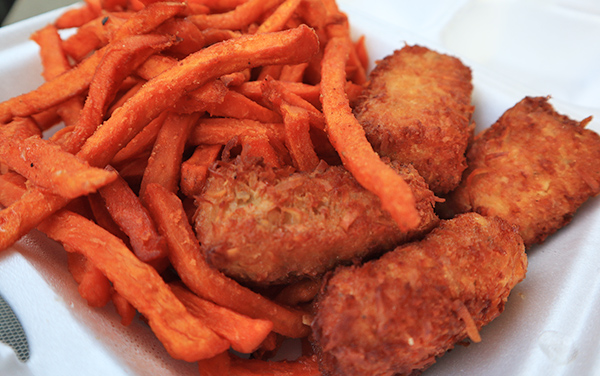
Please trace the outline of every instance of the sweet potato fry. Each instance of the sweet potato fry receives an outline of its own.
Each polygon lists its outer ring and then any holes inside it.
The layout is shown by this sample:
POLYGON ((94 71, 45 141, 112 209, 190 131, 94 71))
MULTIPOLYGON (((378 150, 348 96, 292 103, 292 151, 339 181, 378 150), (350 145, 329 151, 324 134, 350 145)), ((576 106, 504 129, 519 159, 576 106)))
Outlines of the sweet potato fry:
POLYGON ((316 357, 302 357, 295 361, 267 361, 255 359, 245 359, 228 353, 224 353, 210 359, 202 360, 199 364, 199 370, 201 375, 214 376, 212 375, 227 376, 315 376, 321 375, 318 365, 316 357))
POLYGON ((118 165, 139 155, 143 152, 151 150, 152 147, 165 120, 165 119, 169 112, 165 111, 154 119, 145 127, 126 145, 120 150, 117 153, 112 160, 110 164, 118 165))
POLYGON ((346 60, 350 50, 350 41, 348 37, 335 37, 330 39, 326 47, 322 65, 322 80, 321 87, 323 111, 326 119, 328 137, 340 156, 344 165, 353 175, 359 183, 379 197, 382 203, 382 207, 390 213, 400 228, 406 230, 417 227, 420 220, 415 207, 415 199, 405 181, 378 157, 368 142, 363 129, 352 113, 346 94, 341 88, 345 88, 345 70, 346 60))
POLYGON ((25 117, 42 111, 48 109, 84 92, 88 87, 97 66, 106 50, 102 49, 96 52, 77 66, 52 80, 45 83, 36 89, 12 98, 4 102, 0 103, 0 123, 5 123, 16 117, 25 117))
POLYGON ((144 193, 148 184, 156 183, 161 185, 172 192, 177 192, 180 175, 180 168, 184 150, 188 137, 199 118, 200 114, 196 113, 186 115, 173 113, 169 113, 166 118, 164 123, 159 132, 142 179, 139 196, 144 198, 144 193))
POLYGON ((318 41, 314 32, 304 25, 287 31, 243 37, 213 45, 187 57, 177 65, 151 80, 105 122, 83 146, 80 155, 84 160, 93 160, 96 165, 106 165, 121 147, 128 142, 151 120, 165 109, 171 107, 186 91, 190 91, 217 77, 249 67, 275 63, 288 63, 306 60, 316 53, 318 48, 318 41))
POLYGON ((265 137, 270 140, 278 140, 283 142, 285 137, 284 131, 284 127, 282 123, 262 123, 257 121, 251 120, 224 118, 204 118, 200 120, 190 136, 188 142, 192 145, 199 145, 203 144, 214 145, 224 145, 237 136, 239 139, 265 137))
POLYGON ((180 189, 185 196, 190 197, 200 194, 206 180, 209 167, 216 161, 223 145, 199 145, 194 151, 191 157, 182 163, 181 168, 180 189))
POLYGON ((188 313, 154 269, 138 260, 116 237, 89 221, 71 212, 61 211, 53 215, 53 220, 41 222, 39 229, 54 239, 73 248, 86 255, 113 283, 114 288, 137 308, 148 320, 151 328, 172 356, 177 359, 192 361, 213 356, 229 348, 229 343, 219 337, 202 323, 188 313))
POLYGON ((170 2, 158 2, 151 4, 142 10, 135 13, 135 15, 127 20, 115 33, 111 39, 113 41, 120 40, 129 36, 147 33, 153 30, 167 20, 177 15, 182 15, 186 12, 187 7, 184 3, 170 2))
POLYGON ((119 293, 117 291, 113 291, 111 298, 117 312, 121 317, 121 324, 124 326, 128 326, 133 320, 137 312, 135 308, 119 293))
POLYGON ((193 15, 188 18, 202 30, 212 28, 218 29, 241 30, 258 20, 266 11, 278 5, 282 0, 248 0, 231 11, 223 13, 204 15, 193 15))
POLYGON ((68 10, 61 15, 55 22, 56 27, 59 29, 64 29, 82 26, 84 24, 97 17, 99 14, 100 9, 96 7, 91 5, 90 3, 87 3, 81 7, 68 10))
POLYGON ((116 178, 115 174, 90 166, 79 158, 62 150, 60 146, 49 141, 43 140, 38 135, 25 138, 19 136, 18 133, 28 133, 27 124, 16 121, 9 124, 14 125, 18 123, 17 127, 22 128, 17 130, 11 129, 16 134, 12 136, 6 134, 11 131, 9 125, 0 128, 0 159, 7 165, 37 185, 59 195, 69 198, 74 198, 87 194, 112 181, 116 178))
MULTIPOLYGON (((191 315, 171 291, 167 285, 152 267, 138 260, 134 254, 116 237, 82 216, 66 210, 60 210, 47 220, 39 224, 39 229, 53 239, 64 245, 68 251, 76 251, 87 257, 113 283, 113 287, 142 314, 147 318, 150 326, 155 334, 174 358, 190 361, 213 357, 229 348, 229 342, 221 338, 205 326, 203 322, 191 315)), ((11 205, 12 201, 26 191, 1 175, 0 180, 0 200, 3 205, 11 205)))
MULTIPOLYGON (((277 91, 284 95, 289 103, 306 109, 312 111, 305 105, 289 97, 287 97, 288 93, 299 97, 309 103, 315 108, 320 109, 321 105, 320 100, 320 86, 296 82, 285 82, 277 80, 275 76, 269 75, 253 81, 247 82, 233 89, 234 90, 256 101, 260 101, 264 91, 264 82, 262 81, 268 80, 276 82, 277 87, 277 91)), ((324 119, 322 113, 321 114, 322 122, 324 123, 324 119)))
MULTIPOLYGON (((115 181, 99 189, 100 194, 104 200, 107 209, 114 221, 128 237, 133 251, 138 258, 146 263, 166 257, 168 252, 166 243, 163 238, 159 235, 155 224, 149 214, 140 201, 138 197, 120 176, 115 181)), ((106 170, 115 171, 109 165, 106 170)))
POLYGON ((81 297, 85 299, 90 307, 104 307, 111 299, 112 287, 109 280, 104 275, 101 271, 97 268, 84 256, 71 250, 68 254, 68 267, 75 280, 79 285, 78 290, 81 297))
POLYGON ((299 171, 312 171, 319 163, 319 159, 314 149, 309 132, 310 128, 309 117, 308 113, 305 109, 284 103, 280 108, 284 118, 285 134, 286 134, 285 143, 289 151, 295 166, 299 171))
POLYGON ((95 72, 89 88, 89 93, 80 117, 68 141, 62 146, 71 153, 77 153, 83 144, 102 122, 105 113, 110 103, 114 98, 123 80, 140 64, 152 54, 170 46, 174 40, 166 36, 150 35, 137 35, 123 39, 118 43, 111 44, 104 55, 95 72))
POLYGON ((178 272, 186 286, 199 296, 225 307, 253 318, 261 318, 271 321, 274 325, 273 330, 290 337, 305 337, 310 329, 305 324, 305 313, 291 310, 276 304, 260 295, 253 292, 235 282, 209 266, 206 261, 201 255, 201 250, 182 205, 178 197, 157 184, 148 185, 144 200, 159 227, 159 231, 167 240, 170 249, 169 258, 172 264, 178 272))
POLYGON ((202 319, 208 327, 214 330, 218 334, 230 342, 233 350, 243 353, 250 353, 256 349, 271 331, 273 323, 267 320, 253 319, 203 299, 197 296, 181 284, 170 284, 171 290, 186 307, 190 313, 202 319))
POLYGON ((242 147, 241 157, 244 159, 251 158, 262 158, 263 162, 268 166, 275 167, 281 167, 284 163, 272 145, 267 137, 262 135, 257 137, 246 137, 239 140, 242 147))
POLYGON ((282 4, 278 6, 276 10, 260 25, 256 31, 257 34, 268 32, 271 32, 283 30, 286 24, 302 1, 303 0, 285 0, 282 4))

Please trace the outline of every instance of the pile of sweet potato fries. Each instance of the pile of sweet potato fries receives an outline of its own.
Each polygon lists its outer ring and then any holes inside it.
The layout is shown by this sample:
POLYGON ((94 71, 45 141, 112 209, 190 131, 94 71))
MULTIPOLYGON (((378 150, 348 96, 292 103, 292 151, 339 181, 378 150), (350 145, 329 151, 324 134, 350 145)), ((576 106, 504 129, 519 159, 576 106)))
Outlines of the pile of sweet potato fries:
POLYGON ((363 186, 376 194, 402 230, 413 228, 419 223, 412 193, 404 181, 373 152, 350 108, 364 86, 368 61, 364 40, 351 41, 348 20, 332 0, 196 0, 165 2, 146 0, 87 0, 83 6, 65 11, 55 22, 34 33, 31 38, 39 45, 45 83, 36 89, 0 103, 0 204, 0 250, 8 248, 35 227, 63 245, 69 256, 69 268, 78 283, 80 294, 95 308, 112 302, 126 326, 138 311, 173 358, 199 363, 202 375, 251 374, 320 374, 315 360, 308 354, 293 362, 269 362, 243 359, 230 355, 229 348, 244 353, 273 348, 283 338, 304 338, 309 335, 311 315, 302 309, 277 303, 235 282, 206 264, 189 219, 189 208, 202 189, 209 168, 224 152, 262 158, 265 164, 278 167, 290 164, 300 172, 315 169, 324 152, 334 153, 363 186), (167 278, 166 270, 175 269, 177 278, 167 278))

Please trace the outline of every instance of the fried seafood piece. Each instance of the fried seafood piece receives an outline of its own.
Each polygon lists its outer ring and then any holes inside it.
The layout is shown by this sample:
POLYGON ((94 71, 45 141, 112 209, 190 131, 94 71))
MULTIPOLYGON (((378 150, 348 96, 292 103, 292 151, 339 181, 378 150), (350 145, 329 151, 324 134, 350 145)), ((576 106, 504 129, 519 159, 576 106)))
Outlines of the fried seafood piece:
POLYGON ((450 196, 446 205, 453 213, 475 211, 484 215, 499 216, 518 226, 526 246, 541 242, 548 236, 570 222, 574 213, 589 197, 597 195, 600 191, 600 135, 584 128, 591 118, 578 122, 556 112, 546 97, 526 97, 502 115, 497 122, 477 136, 467 155, 469 165, 462 183, 450 196))
POLYGON ((472 85, 471 80, 471 70, 455 57, 438 53, 421 46, 406 46, 380 61, 370 75, 370 83, 361 96, 355 109, 355 115, 364 128, 368 139, 375 150, 382 156, 405 163, 412 163, 423 177, 435 194, 443 194, 453 189, 459 184, 462 172, 466 169, 465 151, 473 134, 474 127, 470 121, 474 108, 471 104, 472 85))
POLYGON ((290 168, 273 169, 258 163, 247 163, 238 158, 234 163, 218 162, 210 171, 203 194, 197 198, 197 209, 194 221, 198 239, 209 263, 234 279, 265 285, 293 281, 302 277, 317 277, 341 262, 348 262, 392 249, 398 244, 423 235, 439 222, 433 210, 436 198, 412 166, 401 166, 396 169, 410 186, 417 201, 417 209, 422 219, 418 229, 408 232, 400 231, 390 215, 382 209, 379 198, 365 189, 342 166, 329 166, 323 162, 311 173, 295 172, 290 168))
POLYGON ((459 341, 469 337, 476 342, 480 340, 478 330, 498 316, 503 310, 511 289, 526 276, 527 260, 522 240, 513 227, 498 217, 484 217, 475 213, 469 213, 444 221, 421 241, 405 244, 373 261, 360 266, 338 268, 326 284, 317 302, 317 313, 312 325, 316 350, 320 357, 321 368, 324 375, 373 376, 409 375, 414 371, 425 369, 459 341))

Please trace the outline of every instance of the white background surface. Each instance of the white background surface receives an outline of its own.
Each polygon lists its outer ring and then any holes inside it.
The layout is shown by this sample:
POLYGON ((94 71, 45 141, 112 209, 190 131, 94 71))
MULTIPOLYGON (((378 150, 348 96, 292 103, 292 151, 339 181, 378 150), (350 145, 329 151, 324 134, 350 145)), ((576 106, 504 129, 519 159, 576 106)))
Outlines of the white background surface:
MULTIPOLYGON (((409 43, 418 43, 456 56, 473 69, 475 117, 479 130, 489 126, 506 110, 525 96, 552 95, 552 102, 559 111, 577 120, 594 114, 595 120, 587 127, 600 132, 600 3, 592 0, 451 0, 389 0, 337 0, 341 8, 349 14, 355 36, 365 34, 372 59, 376 60, 409 43)), ((600 375, 600 272, 600 199, 594 198, 584 205, 569 225, 540 245, 529 250, 529 268, 526 280, 515 288, 503 315, 482 330, 482 343, 457 348, 444 357, 424 375, 600 375)), ((110 305, 103 310, 89 309, 79 296, 74 282, 66 270, 64 251, 35 231, 11 249, 0 254, 0 291, 18 314, 30 340, 31 358, 23 375, 198 375, 196 365, 171 360, 146 327, 136 320, 131 327, 123 328, 110 305)), ((39 61, 35 44, 28 40, 29 34, 52 20, 59 12, 55 12, 0 28, 0 101, 41 85, 39 61)), ((0 376, 6 374, 0 359, 0 376)))

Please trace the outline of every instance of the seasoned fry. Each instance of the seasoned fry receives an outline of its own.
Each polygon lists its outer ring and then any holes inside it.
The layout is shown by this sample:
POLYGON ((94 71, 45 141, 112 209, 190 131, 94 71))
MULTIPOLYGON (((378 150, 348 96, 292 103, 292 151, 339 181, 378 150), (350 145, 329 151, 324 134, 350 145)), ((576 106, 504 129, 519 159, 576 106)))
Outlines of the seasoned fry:
POLYGON ((180 175, 180 168, 185 146, 189 135, 199 118, 200 114, 181 115, 169 112, 158 134, 151 154, 142 179, 139 196, 143 198, 147 185, 155 183, 161 185, 171 192, 177 192, 180 175))
POLYGON ((209 167, 216 161, 222 149, 222 145, 198 145, 190 158, 182 163, 181 168, 181 175, 180 188, 183 194, 188 197, 193 197, 200 194, 204 186, 208 172, 209 167))
MULTIPOLYGON (((138 197, 120 176, 115 181, 101 188, 99 192, 105 203, 107 209, 115 222, 128 237, 133 251, 140 260, 148 263, 157 260, 167 257, 168 250, 165 240, 159 235, 155 225, 148 212, 143 206, 138 197)), ((113 171, 115 170, 107 166, 107 170, 113 171)))
MULTIPOLYGON (((138 260, 128 248, 116 237, 87 219, 67 210, 61 210, 48 219, 39 224, 39 229, 53 239, 65 245, 67 250, 72 250, 82 254, 107 276, 117 291, 146 317, 153 331, 174 358, 190 361, 211 357, 226 350, 229 346, 229 342, 219 337, 199 320, 189 314, 179 300, 175 297, 159 275, 152 267, 138 260)), ((0 186, 3 193, 7 191, 12 192, 10 197, 4 195, 0 197, 3 205, 9 204, 11 199, 15 199, 25 191, 0 176, 0 186)))
POLYGON ((193 315, 199 317, 212 329, 218 334, 230 342, 233 350, 243 353, 250 353, 257 348, 271 331, 273 323, 267 320, 256 319, 252 319, 231 310, 214 304, 195 295, 180 284, 170 284, 171 289, 193 315))
POLYGON ((345 87, 345 61, 350 49, 350 40, 346 37, 335 37, 330 40, 326 46, 322 69, 323 79, 321 87, 323 110, 327 124, 327 133, 332 144, 338 152, 345 166, 364 187, 379 196, 383 208, 389 212, 401 229, 412 229, 418 226, 420 219, 415 207, 415 198, 404 180, 380 159, 368 142, 361 126, 353 115, 346 95, 340 88, 345 87))
POLYGON ((202 30, 211 28, 218 29, 241 30, 257 20, 268 10, 278 5, 282 0, 248 0, 231 11, 224 13, 205 15, 193 15, 188 18, 202 30))
POLYGON ((89 92, 79 120, 67 142, 63 145, 64 149, 74 154, 78 152, 87 139, 103 121, 104 115, 124 79, 131 74, 134 69, 151 55, 171 45, 172 39, 165 36, 143 35, 139 36, 133 36, 123 40, 117 44, 111 44, 97 67, 90 85, 89 92))

